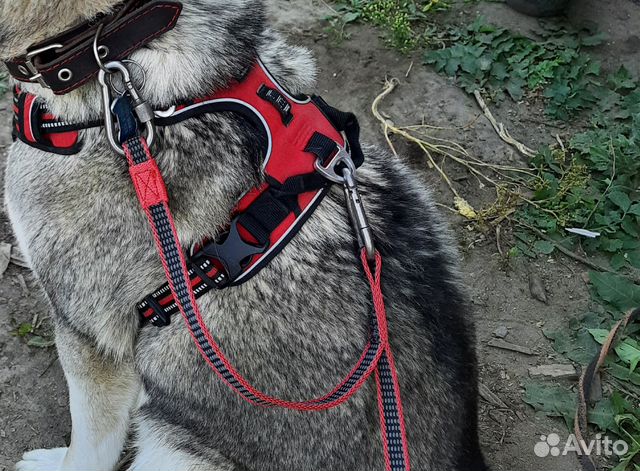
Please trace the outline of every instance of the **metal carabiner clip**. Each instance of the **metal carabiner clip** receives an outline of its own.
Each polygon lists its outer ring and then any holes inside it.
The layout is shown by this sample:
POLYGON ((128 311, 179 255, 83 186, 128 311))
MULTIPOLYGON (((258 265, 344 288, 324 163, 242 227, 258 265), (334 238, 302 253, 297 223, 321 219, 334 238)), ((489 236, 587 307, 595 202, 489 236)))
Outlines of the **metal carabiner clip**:
POLYGON ((107 81, 108 74, 120 73, 125 87, 125 94, 128 94, 131 101, 131 105, 138 119, 146 127, 146 141, 148 146, 151 147, 155 137, 154 113, 151 107, 146 101, 141 98, 140 94, 133 84, 129 70, 122 62, 114 61, 104 64, 99 73, 98 80, 102 88, 103 106, 103 110, 107 140, 114 151, 121 155, 125 155, 124 150, 115 137, 116 133, 115 124, 112 111, 112 87, 107 81))
POLYGON ((344 192, 347 204, 347 208, 352 225, 357 237, 358 243, 360 248, 365 248, 368 259, 371 261, 375 259, 375 247, 373 239, 373 234, 370 226, 368 220, 363 202, 360 196, 355 176, 350 167, 343 168, 344 188, 344 192))
POLYGON ((337 151, 327 164, 323 164, 320 159, 317 159, 314 166, 317 172, 332 182, 342 184, 344 191, 349 218, 357 238, 359 247, 366 249, 367 258, 371 261, 375 259, 375 247, 373 239, 373 234, 367 218, 364 205, 360 196, 356 180, 356 175, 357 169, 348 150, 344 147, 337 145, 337 151))

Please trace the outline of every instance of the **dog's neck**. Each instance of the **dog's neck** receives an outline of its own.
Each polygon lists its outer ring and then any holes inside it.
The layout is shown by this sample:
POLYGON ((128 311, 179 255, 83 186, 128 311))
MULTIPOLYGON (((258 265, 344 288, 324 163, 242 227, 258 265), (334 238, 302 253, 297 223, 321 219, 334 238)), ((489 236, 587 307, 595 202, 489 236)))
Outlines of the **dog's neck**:
MULTIPOLYGON (((145 70, 146 82, 143 92, 145 99, 156 109, 164 109, 177 102, 208 95, 213 91, 225 87, 232 81, 241 77, 255 61, 264 36, 265 20, 264 8, 259 0, 233 0, 225 2, 213 1, 188 1, 184 2, 182 15, 175 28, 162 36, 149 45, 132 53, 130 57, 145 70)), ((21 84, 23 89, 44 99, 53 113, 66 119, 75 121, 94 119, 100 115, 101 107, 99 86, 95 80, 84 86, 65 95, 58 96, 36 84, 21 84)), ((130 67, 134 76, 140 73, 138 67, 130 67)))

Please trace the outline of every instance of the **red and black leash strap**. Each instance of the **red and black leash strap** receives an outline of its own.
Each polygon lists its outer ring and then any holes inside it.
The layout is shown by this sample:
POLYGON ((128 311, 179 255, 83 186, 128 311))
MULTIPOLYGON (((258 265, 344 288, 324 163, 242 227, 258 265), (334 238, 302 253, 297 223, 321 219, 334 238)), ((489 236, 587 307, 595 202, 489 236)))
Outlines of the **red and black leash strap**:
POLYGON ((598 354, 585 369, 580 377, 578 391, 578 406, 576 412, 574 424, 574 432, 580 448, 578 455, 578 459, 583 471, 597 471, 597 467, 590 454, 586 440, 588 432, 588 410, 591 399, 591 392, 596 376, 604 365, 607 357, 611 350, 615 348, 623 335, 626 328, 632 323, 640 320, 640 307, 630 312, 622 319, 616 323, 610 331, 598 354))
POLYGON ((408 471, 410 467, 409 456, 398 379, 388 339, 387 319, 381 285, 382 258, 377 252, 373 272, 363 248, 361 261, 372 292, 374 311, 371 321, 370 339, 359 361, 343 381, 325 396, 308 401, 296 402, 271 397, 259 391, 249 384, 231 364, 222 352, 207 328, 199 311, 191 283, 185 257, 168 204, 168 196, 161 173, 147 146, 145 138, 138 135, 127 140, 123 145, 124 152, 130 167, 130 173, 139 200, 148 218, 169 286, 187 326, 202 356, 221 379, 244 399, 253 404, 268 407, 280 407, 302 411, 314 411, 330 409, 341 404, 351 397, 374 372, 377 385, 379 409, 385 461, 387 471, 408 471))

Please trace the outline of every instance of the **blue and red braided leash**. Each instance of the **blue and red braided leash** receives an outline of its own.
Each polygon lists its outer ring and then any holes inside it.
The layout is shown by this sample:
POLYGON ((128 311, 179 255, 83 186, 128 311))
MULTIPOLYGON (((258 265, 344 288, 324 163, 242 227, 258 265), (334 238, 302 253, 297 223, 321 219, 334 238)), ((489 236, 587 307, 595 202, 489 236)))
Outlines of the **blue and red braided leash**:
POLYGON ((385 305, 381 287, 382 258, 376 251, 373 272, 368 259, 366 250, 362 248, 361 259, 364 271, 370 286, 374 309, 371 319, 370 339, 359 361, 343 381, 330 392, 320 398, 299 402, 294 402, 272 397, 257 390, 235 369, 223 353, 206 326, 200 313, 191 283, 184 253, 180 244, 172 215, 168 203, 168 197, 163 178, 143 136, 139 134, 123 142, 123 147, 137 195, 149 221, 169 286, 192 337, 202 356, 218 376, 233 390, 250 403, 265 407, 280 407, 301 411, 316 411, 334 408, 349 399, 375 371, 385 464, 388 471, 408 471, 410 467, 409 455, 398 378, 389 342, 385 305))

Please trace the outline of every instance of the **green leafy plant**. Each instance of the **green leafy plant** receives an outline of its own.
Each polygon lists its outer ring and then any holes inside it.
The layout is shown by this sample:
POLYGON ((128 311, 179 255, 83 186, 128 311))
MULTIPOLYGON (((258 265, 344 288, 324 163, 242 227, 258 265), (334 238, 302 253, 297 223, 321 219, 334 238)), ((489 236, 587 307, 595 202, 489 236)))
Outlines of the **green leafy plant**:
POLYGON ((537 40, 514 34, 506 29, 487 24, 483 18, 479 18, 467 27, 450 29, 446 37, 448 47, 427 52, 425 56, 425 62, 434 66, 436 70, 456 79, 458 84, 469 93, 480 89, 492 96, 507 94, 516 101, 522 100, 527 93, 531 95, 542 93, 549 101, 548 113, 555 118, 568 119, 574 112, 592 107, 598 98, 596 91, 599 81, 600 65, 581 53, 581 48, 598 44, 604 38, 599 34, 594 35, 586 31, 571 31, 564 27, 549 25, 537 40))
POLYGON ((351 23, 360 22, 369 23, 382 29, 389 44, 401 52, 407 52, 426 42, 430 31, 427 22, 430 13, 443 10, 448 7, 444 0, 350 0, 336 4, 333 14, 328 19, 331 29, 337 39, 343 39, 347 36, 344 28, 351 23))
POLYGON ((632 267, 640 270, 640 158, 640 114, 633 109, 636 105, 635 92, 625 97, 618 95, 619 106, 616 115, 630 117, 615 119, 609 117, 593 125, 592 129, 575 135, 564 148, 543 148, 532 162, 538 176, 527 183, 533 191, 532 201, 536 204, 524 206, 518 216, 558 240, 563 240, 570 249, 579 244, 588 254, 599 254, 607 257, 613 270, 632 267), (576 228, 591 231, 595 237, 588 238, 569 236, 563 231, 567 228, 576 228))
POLYGON ((48 348, 55 345, 55 341, 49 332, 43 332, 39 325, 37 326, 31 323, 26 322, 21 324, 14 330, 14 335, 24 339, 29 346, 37 348, 48 348))

